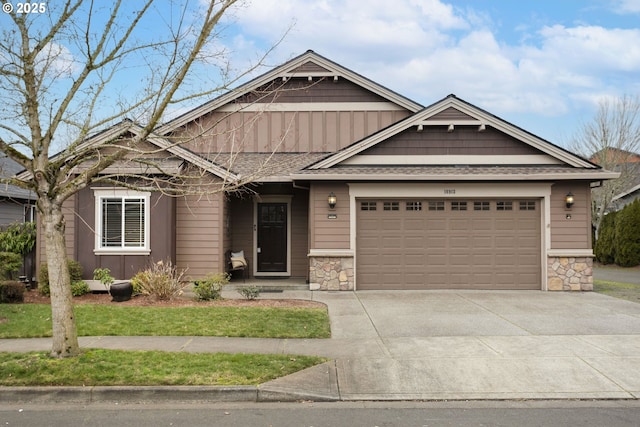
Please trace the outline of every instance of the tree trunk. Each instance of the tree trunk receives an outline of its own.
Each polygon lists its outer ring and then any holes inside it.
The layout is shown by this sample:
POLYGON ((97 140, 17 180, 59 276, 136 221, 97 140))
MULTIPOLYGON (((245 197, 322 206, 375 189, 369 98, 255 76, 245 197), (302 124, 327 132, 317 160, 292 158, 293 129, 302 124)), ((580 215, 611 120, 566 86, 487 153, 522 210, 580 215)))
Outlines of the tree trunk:
POLYGON ((67 263, 67 258, 65 240, 65 223, 61 207, 53 203, 42 203, 48 206, 41 206, 41 211, 46 247, 46 253, 51 299, 53 341, 51 355, 60 358, 77 356, 80 351, 77 335, 76 322, 73 307, 70 278, 67 263))

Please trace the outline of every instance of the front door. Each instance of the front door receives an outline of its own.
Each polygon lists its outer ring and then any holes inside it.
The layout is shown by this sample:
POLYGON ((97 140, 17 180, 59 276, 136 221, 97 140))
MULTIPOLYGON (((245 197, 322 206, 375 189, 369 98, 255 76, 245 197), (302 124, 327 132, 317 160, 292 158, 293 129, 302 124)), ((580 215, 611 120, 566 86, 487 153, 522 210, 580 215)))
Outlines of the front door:
POLYGON ((257 246, 257 272, 287 272, 287 220, 288 212, 287 203, 258 203, 257 246))

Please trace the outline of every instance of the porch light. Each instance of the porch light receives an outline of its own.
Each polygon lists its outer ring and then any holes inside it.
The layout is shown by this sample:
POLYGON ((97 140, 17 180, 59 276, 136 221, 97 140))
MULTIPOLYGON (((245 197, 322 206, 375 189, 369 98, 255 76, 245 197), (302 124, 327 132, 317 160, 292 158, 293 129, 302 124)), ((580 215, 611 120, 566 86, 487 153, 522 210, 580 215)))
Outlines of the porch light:
POLYGON ((337 199, 336 195, 332 192, 331 191, 327 199, 328 204, 330 208, 330 209, 334 209, 336 205, 337 201, 337 199))
POLYGON ((574 202, 574 195, 570 192, 566 194, 565 198, 566 208, 570 209, 573 206, 574 202))

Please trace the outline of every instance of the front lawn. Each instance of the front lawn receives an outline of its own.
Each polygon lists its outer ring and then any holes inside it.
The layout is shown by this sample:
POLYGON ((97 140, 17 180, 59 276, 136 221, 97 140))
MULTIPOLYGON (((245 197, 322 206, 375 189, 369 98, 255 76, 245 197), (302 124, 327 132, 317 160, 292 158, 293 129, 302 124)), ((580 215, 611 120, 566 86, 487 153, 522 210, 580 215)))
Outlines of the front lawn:
POLYGON ((14 353, 0 353, 0 386, 113 386, 188 385, 257 385, 298 371, 326 361, 324 358, 304 356, 244 354, 207 353, 177 353, 153 351, 130 351, 91 349, 84 349, 80 357, 63 359, 50 358, 46 352, 14 353))
POLYGON ((640 303, 640 285, 601 280, 594 280, 594 291, 600 293, 614 297, 640 303))
MULTIPOLYGON (((79 336, 196 336, 282 338, 329 338, 331 333, 327 308, 222 307, 150 307, 79 304, 74 306, 79 336)), ((15 338, 48 337, 52 335, 51 316, 51 307, 47 304, 0 304, 0 338, 15 338)))

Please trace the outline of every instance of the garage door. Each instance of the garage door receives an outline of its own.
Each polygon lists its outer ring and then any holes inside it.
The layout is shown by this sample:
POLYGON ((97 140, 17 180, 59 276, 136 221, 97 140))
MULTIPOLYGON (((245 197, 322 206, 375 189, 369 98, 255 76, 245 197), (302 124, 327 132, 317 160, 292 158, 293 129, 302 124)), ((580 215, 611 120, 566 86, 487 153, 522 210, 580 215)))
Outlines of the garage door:
POLYGON ((541 251, 540 218, 540 204, 538 200, 428 200, 357 199, 357 250, 357 289, 540 289, 541 251))

